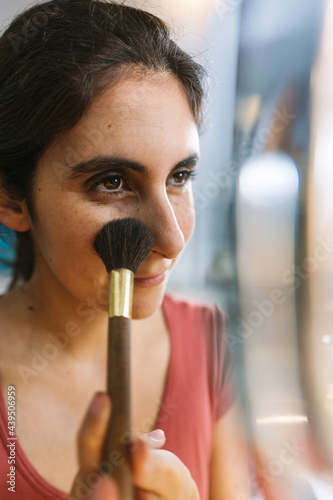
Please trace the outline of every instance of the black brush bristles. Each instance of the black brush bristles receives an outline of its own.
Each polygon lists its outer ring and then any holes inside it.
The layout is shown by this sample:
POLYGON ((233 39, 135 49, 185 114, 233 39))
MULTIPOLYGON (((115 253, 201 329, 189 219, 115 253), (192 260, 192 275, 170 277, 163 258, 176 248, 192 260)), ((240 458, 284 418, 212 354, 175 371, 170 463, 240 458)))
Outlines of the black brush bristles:
POLYGON ((148 226, 139 220, 134 218, 127 218, 123 219, 116 219, 106 224, 97 235, 94 245, 95 249, 102 260, 109 274, 114 269, 128 269, 135 273, 138 269, 143 261, 150 253, 154 238, 152 232, 148 226))

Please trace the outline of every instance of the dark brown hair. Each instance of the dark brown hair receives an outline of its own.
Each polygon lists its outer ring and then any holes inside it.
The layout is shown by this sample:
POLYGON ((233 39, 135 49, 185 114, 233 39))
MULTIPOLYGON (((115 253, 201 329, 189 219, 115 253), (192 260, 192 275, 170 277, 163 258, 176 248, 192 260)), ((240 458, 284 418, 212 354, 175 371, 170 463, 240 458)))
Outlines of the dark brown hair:
MULTIPOLYGON (((155 72, 166 71, 178 78, 184 89, 197 124, 201 124, 204 93, 203 84, 205 77, 205 70, 171 40, 169 29, 163 21, 150 13, 118 3, 89 0, 54 0, 35 6, 16 17, 0 38, 0 180, 3 191, 13 200, 26 200, 30 212, 33 219, 33 188, 36 165, 48 146, 59 136, 73 127, 86 112, 93 99, 131 68, 139 68, 155 72)), ((17 233, 16 254, 12 287, 20 280, 28 280, 34 271, 34 253, 30 233, 17 233)))

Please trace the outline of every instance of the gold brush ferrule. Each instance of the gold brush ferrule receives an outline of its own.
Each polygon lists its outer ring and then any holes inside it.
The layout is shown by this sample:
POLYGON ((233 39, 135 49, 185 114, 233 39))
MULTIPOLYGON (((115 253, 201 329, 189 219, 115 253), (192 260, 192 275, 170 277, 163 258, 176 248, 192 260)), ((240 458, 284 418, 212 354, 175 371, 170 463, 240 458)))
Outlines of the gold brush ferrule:
POLYGON ((111 271, 109 277, 109 294, 110 298, 109 303, 109 317, 122 317, 131 318, 132 314, 133 289, 134 277, 134 273, 127 269, 117 269, 111 271))

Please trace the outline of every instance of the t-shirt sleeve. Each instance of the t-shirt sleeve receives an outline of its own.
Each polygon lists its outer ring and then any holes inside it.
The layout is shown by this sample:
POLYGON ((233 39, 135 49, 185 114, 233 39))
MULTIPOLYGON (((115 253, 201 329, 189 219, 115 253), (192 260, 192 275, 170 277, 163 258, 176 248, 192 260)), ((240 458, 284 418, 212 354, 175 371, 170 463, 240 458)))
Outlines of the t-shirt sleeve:
POLYGON ((222 417, 232 405, 237 397, 236 392, 236 383, 234 369, 234 365, 231 351, 228 347, 227 338, 227 318, 220 308, 216 307, 212 312, 211 333, 211 370, 213 388, 214 414, 216 421, 222 417))

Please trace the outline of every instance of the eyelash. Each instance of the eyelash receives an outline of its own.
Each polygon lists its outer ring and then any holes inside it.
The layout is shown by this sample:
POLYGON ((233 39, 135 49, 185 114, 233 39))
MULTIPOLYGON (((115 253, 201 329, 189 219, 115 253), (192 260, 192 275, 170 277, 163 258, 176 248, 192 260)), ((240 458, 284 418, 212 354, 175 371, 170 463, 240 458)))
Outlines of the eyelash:
MULTIPOLYGON (((180 170, 171 175, 171 177, 172 177, 176 176, 180 174, 185 174, 186 178, 184 183, 183 184, 179 184, 178 187, 184 187, 187 183, 195 178, 197 174, 197 170, 195 169, 191 170, 185 169, 184 170, 180 170)), ((175 185, 177 186, 177 182, 175 185)))
MULTIPOLYGON (((122 184, 127 182, 127 178, 123 175, 125 174, 120 174, 114 173, 97 180, 89 189, 90 192, 96 192, 98 189, 98 187, 106 183, 107 183, 108 180, 113 179, 118 179, 120 180, 122 184)), ((119 189, 109 190, 104 190, 107 191, 109 195, 110 194, 115 195, 119 195, 124 194, 122 190, 118 188, 119 189)))
MULTIPOLYGON (((89 189, 90 192, 96 192, 99 186, 107 183, 107 181, 111 180, 119 179, 123 185, 125 183, 128 181, 127 177, 123 173, 119 174, 115 172, 115 173, 109 175, 97 180, 89 189)), ((184 182, 179 184, 174 182, 173 186, 180 188, 183 188, 185 185, 196 177, 197 173, 196 169, 191 170, 186 169, 176 172, 170 176, 171 178, 180 174, 185 174, 186 178, 184 182)), ((118 196, 124 194, 124 187, 117 187, 119 188, 109 190, 105 189, 105 190, 109 195, 113 195, 118 196)))

